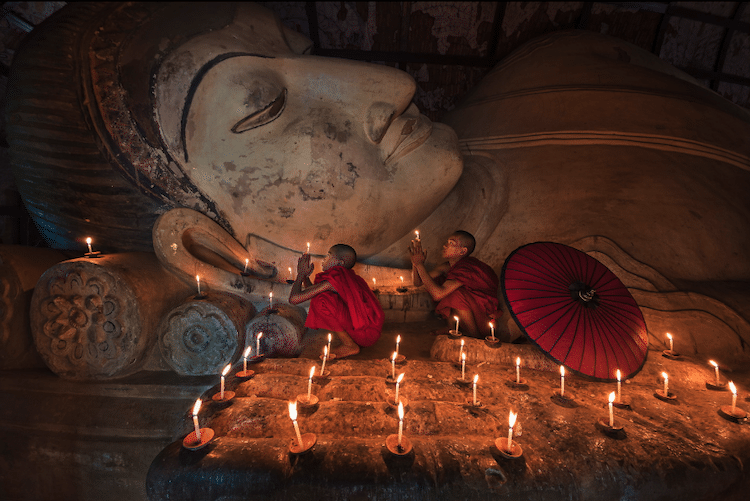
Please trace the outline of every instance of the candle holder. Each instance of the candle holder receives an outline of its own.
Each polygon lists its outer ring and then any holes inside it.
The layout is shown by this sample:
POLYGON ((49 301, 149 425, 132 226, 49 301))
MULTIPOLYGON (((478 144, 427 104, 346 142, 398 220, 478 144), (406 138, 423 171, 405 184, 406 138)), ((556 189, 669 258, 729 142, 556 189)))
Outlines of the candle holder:
POLYGON ((301 434, 302 443, 299 443, 296 437, 292 439, 289 445, 289 451, 293 454, 302 454, 307 452, 311 450, 316 443, 317 439, 316 435, 312 433, 301 434))
POLYGON ((242 379, 248 379, 254 375, 256 373, 252 370, 249 369, 247 370, 238 371, 235 375, 235 377, 242 379))
POLYGON ((249 364, 250 363, 258 363, 264 360, 265 356, 265 354, 257 354, 247 359, 249 364))
POLYGON ((194 299, 199 300, 201 300, 207 298, 208 294, 207 291, 204 290, 200 292, 195 294, 194 299))
POLYGON ((523 451, 520 445, 513 440, 511 442, 511 450, 508 450, 507 445, 507 437, 500 437, 495 440, 495 446, 503 457, 507 459, 517 459, 523 456, 523 451))
POLYGON ((251 276, 251 273, 246 271, 241 271, 240 273, 242 277, 247 277, 251 276))
POLYGON ((669 359, 673 360, 677 360, 681 359, 681 355, 678 353, 672 350, 665 350, 662 352, 662 356, 669 359))
POLYGON ((727 391, 728 387, 727 383, 719 382, 721 383, 717 384, 713 382, 706 381, 705 384, 707 389, 715 391, 727 391))
POLYGON ((654 396, 658 399, 664 401, 673 401, 677 398, 675 394, 671 392, 668 391, 667 395, 665 395, 663 390, 659 389, 654 392, 654 396))
POLYGON ((327 380, 328 379, 330 375, 330 370, 326 370, 321 373, 316 373, 313 377, 313 381, 327 380))
POLYGON ((395 385, 397 381, 397 377, 395 378, 389 373, 386 378, 386 383, 395 385))
POLYGON ((200 428, 201 439, 197 441, 197 437, 195 431, 192 431, 184 438, 182 443, 183 447, 189 450, 197 450, 202 448, 208 444, 212 440, 214 436, 214 430, 210 428, 200 428))
POLYGON ((461 386, 470 386, 473 382, 473 380, 459 377, 456 378, 456 383, 461 386))
POLYGON ((398 444, 398 438, 397 434, 391 434, 386 439, 386 447, 392 454, 402 456, 408 454, 412 451, 413 447, 412 443, 406 436, 402 436, 401 445, 398 444))
POLYGON ((596 427, 606 435, 613 437, 621 436, 624 432, 624 427, 617 422, 615 419, 612 426, 609 425, 609 418, 607 417, 605 418, 601 418, 596 422, 596 427))
MULTIPOLYGON (((327 358, 326 360, 326 364, 329 365, 333 364, 337 359, 335 354, 331 353, 329 353, 327 358)), ((319 355, 319 359, 322 361, 324 357, 322 356, 324 355, 319 355)))
POLYGON ((724 418, 728 420, 738 422, 742 420, 746 419, 747 415, 746 411, 738 407, 733 407, 729 405, 725 405, 720 407, 719 414, 724 418))
POLYGON ((395 364, 398 365, 404 364, 406 362, 406 358, 404 355, 400 354, 398 354, 395 360, 395 364))
POLYGON ((221 393, 219 392, 218 392, 212 396, 212 400, 215 402, 222 403, 226 403, 233 399, 235 396, 235 392, 233 391, 224 391, 224 398, 221 397, 221 393))
POLYGON ((408 288, 404 286, 401 286, 396 288, 396 291, 400 293, 404 293, 408 292, 408 288))
POLYGON ((629 401, 625 399, 621 399, 623 400, 616 400, 612 403, 614 407, 621 409, 630 410, 632 409, 629 401))
POLYGON ((448 337, 452 339, 457 339, 461 337, 462 337, 462 332, 459 330, 452 329, 448 331, 448 337))
POLYGON ((562 407, 569 408, 574 408, 578 406, 575 400, 570 397, 563 395, 561 395, 559 391, 555 391, 550 398, 552 402, 562 407))
POLYGON ((528 390, 529 386, 527 380, 521 377, 517 383, 515 377, 506 381, 506 386, 513 389, 518 390, 528 390))
MULTIPOLYGON (((395 402, 394 398, 389 396, 386 400, 387 404, 391 407, 395 409, 399 408, 398 407, 398 402, 395 402)), ((401 395, 399 395, 399 400, 403 405, 404 409, 408 408, 409 402, 408 398, 401 395)))
POLYGON ((485 337, 485 345, 491 348, 499 348, 502 344, 499 339, 500 338, 490 336, 486 336, 488 337, 485 337))
POLYGON ((320 399, 315 395, 310 395, 309 400, 307 394, 299 394, 296 398, 297 402, 303 407, 311 407, 317 405, 320 399))
POLYGON ((101 252, 99 251, 93 251, 91 252, 87 252, 83 255, 87 258, 97 258, 101 257, 101 252))

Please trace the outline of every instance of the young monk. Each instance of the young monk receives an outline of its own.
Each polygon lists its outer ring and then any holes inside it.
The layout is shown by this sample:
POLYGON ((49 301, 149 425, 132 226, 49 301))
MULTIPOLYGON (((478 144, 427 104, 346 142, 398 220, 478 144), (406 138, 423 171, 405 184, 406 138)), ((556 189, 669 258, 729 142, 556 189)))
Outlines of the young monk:
POLYGON ((470 233, 459 230, 450 235, 442 248, 442 255, 447 261, 429 273, 424 265, 426 254, 419 240, 413 240, 409 248, 412 264, 412 275, 414 286, 424 285, 425 289, 437 303, 436 312, 442 317, 448 319, 448 326, 445 331, 449 330, 454 316, 458 316, 460 323, 459 330, 472 337, 484 337, 490 334, 489 321, 496 323, 496 319, 501 315, 497 293, 499 282, 497 275, 490 266, 471 256, 476 244, 474 238, 470 233))
POLYGON ((298 259, 297 276, 288 299, 291 304, 298 304, 307 300, 311 300, 310 306, 305 326, 314 329, 326 329, 336 334, 341 344, 332 350, 331 358, 341 358, 357 354, 361 347, 371 346, 379 339, 384 321, 384 314, 379 302, 365 281, 351 269, 356 261, 356 253, 352 247, 344 244, 338 244, 331 247, 322 264, 323 273, 317 273, 314 286, 309 279, 314 269, 309 254, 304 254, 298 259))

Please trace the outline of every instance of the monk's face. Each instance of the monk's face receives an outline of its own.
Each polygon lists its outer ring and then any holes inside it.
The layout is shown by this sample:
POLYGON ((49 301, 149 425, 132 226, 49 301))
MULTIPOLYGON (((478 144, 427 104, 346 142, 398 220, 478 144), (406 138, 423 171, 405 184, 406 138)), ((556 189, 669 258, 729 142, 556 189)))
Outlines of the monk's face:
POLYGON ((469 251, 462 243, 459 237, 455 235, 451 235, 443 245, 442 248, 442 257, 445 259, 461 258, 469 251))
MULTIPOLYGON (((195 185, 214 202, 241 242, 246 235, 256 235, 287 249, 300 250, 305 242, 348 241, 364 256, 373 255, 406 234, 435 209, 457 181, 462 169, 455 133, 446 126, 432 123, 411 104, 416 82, 406 73, 384 66, 277 51, 270 55, 253 53, 253 47, 246 52, 235 52, 206 66, 194 81, 184 116, 184 169, 195 185)), ((243 26, 272 22, 258 16, 244 22, 243 26)))

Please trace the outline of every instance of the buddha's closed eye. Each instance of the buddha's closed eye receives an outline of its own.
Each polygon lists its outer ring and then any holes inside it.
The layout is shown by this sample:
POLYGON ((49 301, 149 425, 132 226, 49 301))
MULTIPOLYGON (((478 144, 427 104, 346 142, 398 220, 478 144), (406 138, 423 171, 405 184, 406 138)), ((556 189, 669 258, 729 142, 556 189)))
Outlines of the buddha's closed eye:
POLYGON ((231 129, 232 132, 238 134, 246 131, 269 123, 281 115, 285 107, 287 92, 286 88, 283 88, 277 97, 260 110, 256 111, 238 121, 231 129))

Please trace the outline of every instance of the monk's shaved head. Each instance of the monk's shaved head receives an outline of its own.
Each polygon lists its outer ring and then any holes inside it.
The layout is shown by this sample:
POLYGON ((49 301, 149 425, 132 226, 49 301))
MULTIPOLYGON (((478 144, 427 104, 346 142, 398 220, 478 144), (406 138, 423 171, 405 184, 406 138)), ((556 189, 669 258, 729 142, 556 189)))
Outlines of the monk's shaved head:
POLYGON ((465 255, 469 255, 474 251, 476 244, 475 239, 473 235, 465 231, 461 230, 457 230, 451 235, 458 240, 461 246, 467 248, 467 254, 465 255))
POLYGON ((330 248, 329 252, 334 256, 342 261, 342 266, 351 269, 355 264, 357 259, 357 255, 355 251, 351 246, 344 244, 336 244, 330 248))

